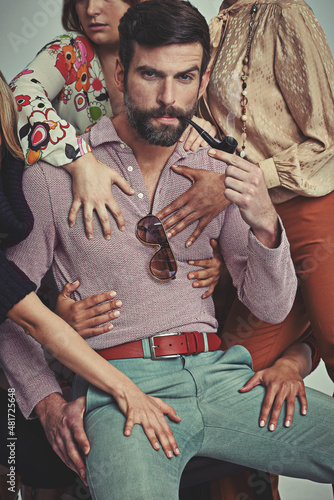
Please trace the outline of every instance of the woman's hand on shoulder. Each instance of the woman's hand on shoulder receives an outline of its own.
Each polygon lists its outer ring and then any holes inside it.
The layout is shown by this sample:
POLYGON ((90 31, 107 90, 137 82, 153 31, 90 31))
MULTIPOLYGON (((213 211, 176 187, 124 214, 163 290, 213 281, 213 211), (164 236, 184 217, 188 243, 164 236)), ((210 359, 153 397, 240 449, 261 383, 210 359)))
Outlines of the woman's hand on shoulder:
POLYGON ((111 212, 120 230, 124 230, 125 224, 124 218, 121 211, 112 194, 112 185, 117 184, 126 194, 130 195, 134 194, 134 191, 126 180, 116 171, 96 159, 93 153, 88 153, 64 167, 71 174, 72 178, 73 202, 69 214, 69 223, 72 228, 75 224, 79 210, 83 205, 85 229, 87 237, 90 239, 94 237, 93 226, 93 211, 95 210, 102 226, 103 235, 107 239, 111 239, 111 232, 108 209, 111 212))
MULTIPOLYGON (((183 133, 178 142, 184 142, 185 140, 184 146, 185 152, 190 150, 194 152, 200 147, 207 147, 208 144, 190 124, 183 133)), ((192 119, 195 123, 203 128, 207 133, 215 138, 217 131, 216 127, 209 122, 204 119, 194 116, 192 119)))

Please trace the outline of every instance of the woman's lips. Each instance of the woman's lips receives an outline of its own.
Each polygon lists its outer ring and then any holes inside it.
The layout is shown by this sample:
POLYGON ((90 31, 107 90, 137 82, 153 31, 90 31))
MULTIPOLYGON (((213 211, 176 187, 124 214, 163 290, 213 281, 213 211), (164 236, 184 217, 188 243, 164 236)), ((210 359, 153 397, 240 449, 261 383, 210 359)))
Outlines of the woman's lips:
POLYGON ((108 25, 100 23, 95 23, 97 24, 91 24, 88 26, 90 30, 95 31, 100 31, 104 29, 104 28, 108 25))

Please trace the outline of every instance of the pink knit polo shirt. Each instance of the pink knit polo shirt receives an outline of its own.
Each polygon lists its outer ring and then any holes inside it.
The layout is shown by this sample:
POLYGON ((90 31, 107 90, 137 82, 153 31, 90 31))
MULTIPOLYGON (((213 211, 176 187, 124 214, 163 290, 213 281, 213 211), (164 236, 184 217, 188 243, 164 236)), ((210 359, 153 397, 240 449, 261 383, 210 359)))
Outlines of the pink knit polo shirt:
MULTIPOLYGON (((135 226, 139 219, 150 212, 150 201, 141 172, 131 149, 119 139, 111 121, 103 117, 86 137, 98 159, 116 170, 128 180, 135 190, 134 196, 126 196, 117 186, 113 186, 113 194, 123 213, 126 223, 126 232, 120 232, 111 216, 112 238, 108 241, 104 239, 96 216, 94 220, 94 239, 89 240, 85 237, 82 212, 74 228, 70 228, 67 223, 68 212, 72 201, 71 178, 63 169, 56 168, 42 162, 26 170, 24 178, 24 191, 36 222, 29 237, 8 252, 8 256, 37 284, 51 265, 59 290, 67 283, 79 279, 81 284, 76 295, 77 300, 108 290, 115 290, 123 303, 120 317, 116 320, 112 331, 87 340, 93 348, 99 349, 151 336, 160 332, 177 332, 194 330, 212 332, 217 327, 212 298, 201 299, 203 290, 192 287, 187 275, 190 270, 187 260, 209 258, 212 254, 211 237, 219 240, 222 253, 242 301, 260 318, 272 322, 280 322, 290 310, 296 290, 296 279, 289 253, 289 245, 283 231, 280 247, 271 250, 259 243, 242 219, 236 206, 232 205, 209 224, 196 242, 189 249, 184 246, 194 228, 194 224, 173 238, 171 243, 178 265, 177 279, 161 283, 149 274, 149 261, 156 249, 144 245, 135 236, 135 226)), ((27 417, 39 400, 60 389, 44 361, 41 347, 8 320, 0 330, 0 352, 10 385, 16 387, 18 404, 27 417)), ((184 151, 182 144, 178 144, 163 171, 159 180, 153 204, 153 214, 158 212, 192 185, 188 179, 175 173, 170 167, 176 164, 223 172, 226 165, 209 157, 205 148, 195 153, 184 151)))

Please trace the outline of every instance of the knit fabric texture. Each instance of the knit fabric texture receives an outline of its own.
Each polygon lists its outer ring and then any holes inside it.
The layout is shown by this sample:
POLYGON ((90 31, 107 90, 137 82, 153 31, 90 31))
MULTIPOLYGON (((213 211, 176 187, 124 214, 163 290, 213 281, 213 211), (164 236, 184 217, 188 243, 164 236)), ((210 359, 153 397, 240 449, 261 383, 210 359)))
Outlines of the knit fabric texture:
MULTIPOLYGON (((113 186, 113 194, 123 213, 126 223, 125 231, 119 231, 111 215, 112 240, 104 240, 98 220, 94 215, 94 239, 86 239, 82 214, 78 218, 75 227, 70 228, 67 223, 68 211, 72 201, 71 178, 67 171, 42 163, 25 170, 24 189, 35 219, 34 229, 28 238, 9 251, 10 256, 37 284, 51 265, 58 288, 62 289, 65 283, 80 279, 80 286, 75 294, 76 300, 109 290, 116 290, 117 296, 123 303, 120 317, 113 321, 114 327, 111 331, 88 339, 89 344, 96 350, 148 337, 161 332, 203 331, 212 332, 217 328, 212 298, 200 299, 204 290, 193 287, 187 275, 191 269, 187 260, 206 259, 212 256, 211 238, 219 239, 222 253, 242 301, 263 319, 274 322, 281 321, 292 305, 296 288, 296 278, 289 252, 289 247, 284 230, 279 248, 269 249, 260 243, 243 220, 237 207, 232 205, 209 224, 195 243, 186 249, 185 243, 196 226, 196 222, 170 240, 178 265, 176 279, 164 283, 153 278, 149 271, 149 261, 158 248, 145 245, 136 238, 135 228, 138 220, 150 212, 150 200, 140 168, 131 149, 120 140, 110 119, 103 117, 91 131, 87 138, 99 160, 114 168, 129 181, 135 190, 134 196, 125 195, 117 186, 113 186)), ((13 324, 0 329, 0 347, 7 377, 16 391, 17 400, 24 414, 28 416, 38 401, 58 388, 41 355, 41 350, 34 340, 20 333, 20 329, 13 324), (15 370, 10 362, 14 352, 16 357, 15 370)), ((170 169, 173 164, 224 172, 225 164, 209 157, 206 148, 195 153, 184 151, 182 144, 178 144, 161 173, 154 199, 152 210, 156 213, 190 187, 191 181, 170 169)))

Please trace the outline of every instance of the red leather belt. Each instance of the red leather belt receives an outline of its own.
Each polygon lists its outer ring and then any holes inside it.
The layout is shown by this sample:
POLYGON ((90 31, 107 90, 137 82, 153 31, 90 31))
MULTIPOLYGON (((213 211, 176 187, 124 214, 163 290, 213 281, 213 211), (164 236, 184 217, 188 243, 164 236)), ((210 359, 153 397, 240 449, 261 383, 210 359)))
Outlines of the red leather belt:
MULTIPOLYGON (((173 333, 161 334, 147 339, 149 343, 151 355, 151 359, 157 359, 175 357, 182 355, 189 355, 198 354, 206 350, 210 351, 214 351, 219 349, 221 341, 217 334, 211 332, 206 334, 201 332, 193 331, 194 332, 173 333), (207 339, 207 349, 205 349, 206 345, 205 339, 207 339)), ((140 358, 144 357, 142 341, 140 340, 96 351, 97 353, 107 360, 134 358, 140 358)))

